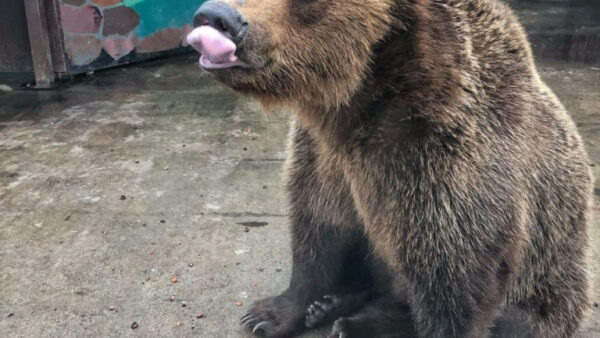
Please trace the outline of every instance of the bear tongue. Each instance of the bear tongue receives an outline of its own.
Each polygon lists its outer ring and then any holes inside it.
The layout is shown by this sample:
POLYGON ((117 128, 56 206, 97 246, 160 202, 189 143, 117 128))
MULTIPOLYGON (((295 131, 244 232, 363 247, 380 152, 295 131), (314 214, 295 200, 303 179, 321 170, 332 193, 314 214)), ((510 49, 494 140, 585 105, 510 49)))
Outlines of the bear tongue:
POLYGON ((213 27, 204 25, 196 28, 188 34, 187 39, 188 44, 190 45, 213 63, 216 64, 222 64, 233 63, 238 60, 237 56, 235 55, 236 47, 235 43, 221 32, 213 27))

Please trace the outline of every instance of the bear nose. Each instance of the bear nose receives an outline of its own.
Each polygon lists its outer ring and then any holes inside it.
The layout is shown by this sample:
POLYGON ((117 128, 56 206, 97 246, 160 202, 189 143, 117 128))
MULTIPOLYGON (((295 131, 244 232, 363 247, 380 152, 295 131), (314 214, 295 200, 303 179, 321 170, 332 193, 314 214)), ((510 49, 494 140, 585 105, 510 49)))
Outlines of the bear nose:
POLYGON ((238 45, 244 38, 247 28, 247 23, 239 12, 234 8, 220 1, 206 1, 196 12, 193 21, 195 27, 207 25, 211 26, 224 33, 230 35, 231 39, 238 45))

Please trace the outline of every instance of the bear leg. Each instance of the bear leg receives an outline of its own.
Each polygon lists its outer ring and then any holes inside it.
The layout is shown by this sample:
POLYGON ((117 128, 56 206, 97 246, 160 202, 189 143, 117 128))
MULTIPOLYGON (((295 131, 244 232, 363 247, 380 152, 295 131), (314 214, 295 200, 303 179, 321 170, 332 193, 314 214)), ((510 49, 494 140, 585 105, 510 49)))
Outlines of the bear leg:
POLYGON ((361 234, 351 230, 340 232, 333 228, 326 226, 316 226, 310 222, 302 225, 298 225, 293 233, 294 237, 299 236, 302 240, 294 238, 293 243, 303 243, 299 245, 294 245, 292 260, 292 275, 288 289, 278 296, 257 301, 241 319, 241 324, 251 329, 253 333, 269 337, 288 337, 301 332, 306 329, 305 322, 306 310, 313 301, 324 294, 334 293, 339 290, 339 281, 348 251, 353 247, 361 234))
POLYGON ((386 295, 372 301, 351 316, 343 317, 336 320, 328 337, 331 338, 361 338, 365 337, 388 338, 401 338, 416 337, 412 322, 409 306, 405 303, 397 299, 392 295, 386 295))

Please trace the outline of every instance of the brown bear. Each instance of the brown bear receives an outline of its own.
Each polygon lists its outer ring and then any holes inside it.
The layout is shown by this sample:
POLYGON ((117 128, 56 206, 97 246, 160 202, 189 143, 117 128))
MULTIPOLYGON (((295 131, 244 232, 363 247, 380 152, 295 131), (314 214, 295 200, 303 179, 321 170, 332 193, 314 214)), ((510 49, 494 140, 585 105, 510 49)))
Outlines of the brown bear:
POLYGON ((256 98, 267 107, 284 106, 296 111, 290 138, 287 185, 289 191, 293 265, 289 288, 281 295, 257 301, 241 321, 254 332, 270 337, 287 337, 334 321, 331 337, 485 337, 497 332, 502 312, 510 307, 523 313, 521 320, 532 323, 528 334, 537 337, 569 337, 576 334, 588 306, 585 252, 587 242, 586 221, 591 193, 591 178, 587 157, 574 123, 553 93, 539 78, 524 31, 508 7, 495 0, 226 0, 204 2, 194 17, 195 30, 188 36, 189 43, 201 52, 200 65, 230 87, 256 98))

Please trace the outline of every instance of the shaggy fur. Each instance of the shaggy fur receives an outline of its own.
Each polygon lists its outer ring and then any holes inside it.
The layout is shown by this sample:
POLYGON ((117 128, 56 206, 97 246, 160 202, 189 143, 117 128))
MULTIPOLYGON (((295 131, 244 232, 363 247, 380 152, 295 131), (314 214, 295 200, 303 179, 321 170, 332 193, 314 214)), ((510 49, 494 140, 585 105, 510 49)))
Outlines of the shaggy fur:
POLYGON ((296 115, 290 138, 290 156, 287 167, 293 254, 293 271, 289 288, 281 295, 256 302, 242 322, 269 337, 285 337, 338 318, 331 336, 358 337, 376 336, 463 337, 487 337, 501 311, 509 305, 525 313, 533 324, 531 333, 537 337, 569 337, 575 335, 588 306, 585 262, 587 211, 591 194, 591 176, 581 138, 564 108, 536 72, 526 36, 512 12, 500 2, 489 0, 228 0, 249 22, 249 30, 237 53, 251 68, 214 71, 215 76, 236 90, 257 98, 266 106, 281 105, 294 108, 296 115), (332 304, 323 303, 322 297, 331 293, 339 298, 332 304))

